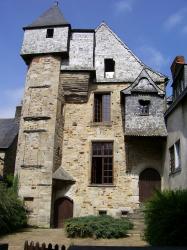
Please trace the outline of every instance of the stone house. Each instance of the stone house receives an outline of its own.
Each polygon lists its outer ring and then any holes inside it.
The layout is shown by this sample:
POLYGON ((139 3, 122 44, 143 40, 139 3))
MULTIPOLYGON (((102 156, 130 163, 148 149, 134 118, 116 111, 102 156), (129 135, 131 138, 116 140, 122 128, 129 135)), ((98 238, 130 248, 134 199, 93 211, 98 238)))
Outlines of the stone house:
POLYGON ((13 175, 15 170, 15 164, 17 148, 17 144, 19 128, 19 122, 21 114, 21 108, 19 105, 16 109, 15 117, 11 119, 0 119, 0 180, 3 179, 6 175, 11 174, 13 175))
POLYGON ((172 86, 173 90, 173 101, 172 103, 165 113, 165 117, 168 134, 166 147, 165 152, 164 168, 163 175, 164 179, 163 186, 165 188, 174 189, 178 188, 185 189, 187 188, 187 156, 186 152, 187 144, 187 66, 185 60, 183 56, 179 56, 175 58, 175 59, 171 67, 173 82, 172 86))
POLYGON ((25 62, 28 66, 19 132, 15 174, 19 175, 19 194, 24 200, 29 212, 29 224, 47 227, 63 227, 64 219, 74 216, 105 214, 119 217, 124 216, 138 208, 141 203, 151 196, 155 188, 160 189, 163 181, 164 146, 166 142, 167 132, 164 119, 164 113, 166 108, 165 89, 168 80, 166 76, 153 70, 136 57, 133 53, 108 26, 106 23, 102 23, 95 29, 74 29, 65 19, 58 6, 56 4, 30 25, 24 28, 24 36, 21 54, 25 62))

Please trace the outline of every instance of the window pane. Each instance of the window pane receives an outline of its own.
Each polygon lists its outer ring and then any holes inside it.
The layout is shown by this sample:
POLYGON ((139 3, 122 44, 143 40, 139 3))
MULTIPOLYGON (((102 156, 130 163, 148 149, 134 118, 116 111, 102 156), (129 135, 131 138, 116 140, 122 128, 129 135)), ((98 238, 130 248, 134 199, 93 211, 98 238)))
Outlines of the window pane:
POLYGON ((98 184, 102 184, 102 158, 98 158, 96 157, 92 159, 92 183, 98 184))
POLYGON ((174 150, 174 146, 173 146, 169 149, 170 153, 170 164, 171 172, 173 172, 175 168, 175 159, 174 150))
POLYGON ((103 95, 103 111, 102 109, 103 113, 103 121, 110 121, 110 94, 107 94, 103 95))
POLYGON ((180 166, 180 141, 177 141, 175 144, 175 169, 179 168, 180 166))
POLYGON ((101 122, 102 120, 102 95, 98 94, 97 93, 94 97, 94 122, 101 122))

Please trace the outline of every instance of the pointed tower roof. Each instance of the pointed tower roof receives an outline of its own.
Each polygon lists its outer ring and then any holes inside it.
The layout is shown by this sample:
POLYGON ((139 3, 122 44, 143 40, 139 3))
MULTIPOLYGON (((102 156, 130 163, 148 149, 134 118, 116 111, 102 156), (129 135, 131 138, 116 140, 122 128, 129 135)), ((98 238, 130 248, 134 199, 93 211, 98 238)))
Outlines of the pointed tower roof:
POLYGON ((38 28, 55 26, 59 26, 70 25, 65 19, 58 5, 59 4, 56 4, 54 5, 40 16, 38 19, 31 24, 23 28, 26 29, 31 29, 38 28))

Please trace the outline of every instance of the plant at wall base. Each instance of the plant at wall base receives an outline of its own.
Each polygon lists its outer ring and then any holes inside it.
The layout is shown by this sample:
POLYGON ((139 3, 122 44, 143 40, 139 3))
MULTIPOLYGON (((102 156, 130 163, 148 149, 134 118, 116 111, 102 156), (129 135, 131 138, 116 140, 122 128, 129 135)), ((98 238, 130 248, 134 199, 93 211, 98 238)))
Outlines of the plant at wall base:
POLYGON ((145 204, 145 211, 144 209, 145 217, 145 222, 146 226, 145 233, 145 238, 151 245, 158 246, 187 246, 187 203, 187 190, 177 190, 173 191, 165 191, 161 192, 157 191, 152 199, 145 204))
POLYGON ((82 238, 88 237, 101 238, 121 238, 126 236, 128 230, 133 228, 133 227, 132 223, 128 220, 124 218, 116 219, 110 216, 104 215, 100 216, 90 216, 75 218, 70 219, 66 220, 65 225, 65 229, 68 236, 68 237, 73 238, 81 237, 82 238))
POLYGON ((22 202, 19 198, 17 193, 18 189, 18 180, 16 176, 11 187, 8 187, 6 183, 0 183, 0 235, 6 234, 12 232, 25 226, 26 226, 27 222, 27 218, 26 211, 22 202))

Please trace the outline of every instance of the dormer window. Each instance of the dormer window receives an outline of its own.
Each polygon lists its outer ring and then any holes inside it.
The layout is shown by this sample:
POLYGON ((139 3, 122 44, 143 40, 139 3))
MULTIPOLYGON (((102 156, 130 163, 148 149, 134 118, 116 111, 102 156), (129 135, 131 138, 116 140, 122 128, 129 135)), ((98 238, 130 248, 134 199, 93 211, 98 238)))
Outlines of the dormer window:
POLYGON ((140 115, 144 115, 145 116, 149 115, 149 109, 150 101, 148 100, 139 100, 139 107, 140 115))
POLYGON ((106 59, 104 60, 104 64, 105 70, 104 68, 105 72, 105 78, 110 78, 108 79, 113 78, 114 78, 115 70, 115 61, 112 59, 106 59))
POLYGON ((54 29, 50 29, 52 28, 48 29, 47 28, 46 38, 53 38, 54 33, 54 29))

